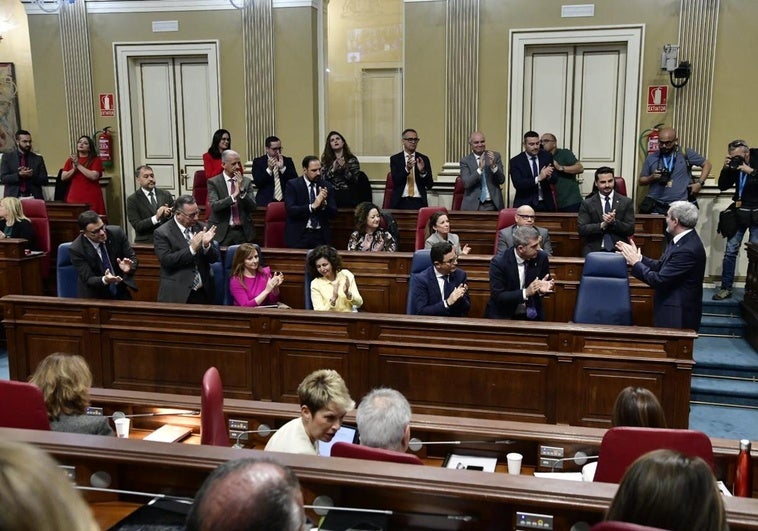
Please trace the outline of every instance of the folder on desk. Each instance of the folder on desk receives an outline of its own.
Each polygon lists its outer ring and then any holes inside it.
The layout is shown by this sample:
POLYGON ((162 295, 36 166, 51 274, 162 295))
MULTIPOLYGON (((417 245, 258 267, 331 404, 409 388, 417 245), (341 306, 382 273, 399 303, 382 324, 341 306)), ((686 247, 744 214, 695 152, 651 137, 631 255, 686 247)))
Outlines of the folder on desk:
POLYGON ((144 440, 162 442, 176 442, 185 438, 191 434, 192 428, 167 424, 166 424, 144 437, 144 440))

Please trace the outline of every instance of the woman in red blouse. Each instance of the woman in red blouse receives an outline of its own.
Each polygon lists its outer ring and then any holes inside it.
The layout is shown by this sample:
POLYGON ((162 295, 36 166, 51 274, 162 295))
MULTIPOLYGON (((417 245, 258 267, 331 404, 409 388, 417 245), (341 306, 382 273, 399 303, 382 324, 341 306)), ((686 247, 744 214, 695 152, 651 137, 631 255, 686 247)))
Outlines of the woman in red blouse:
POLYGON ((103 173, 102 160, 98 157, 93 140, 85 134, 78 139, 76 147, 76 154, 72 154, 70 158, 66 160, 61 176, 62 181, 70 181, 70 186, 66 199, 66 203, 88 203, 91 209, 102 215, 107 214, 104 200, 99 181, 103 173))

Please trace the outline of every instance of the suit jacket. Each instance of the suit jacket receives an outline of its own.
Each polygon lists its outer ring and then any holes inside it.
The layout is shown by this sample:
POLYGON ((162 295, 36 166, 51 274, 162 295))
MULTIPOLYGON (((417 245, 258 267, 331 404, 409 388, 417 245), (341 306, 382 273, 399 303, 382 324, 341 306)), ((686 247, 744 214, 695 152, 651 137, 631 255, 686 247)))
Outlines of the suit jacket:
MULTIPOLYGON (((135 234, 134 243, 152 243, 154 230, 171 218, 165 218, 154 225, 151 219, 156 213, 142 190, 139 189, 127 198, 127 217, 129 222, 135 230, 135 234)), ((167 205, 173 206, 173 197, 168 191, 154 187, 157 206, 167 205)))
MULTIPOLYGON (((551 190, 550 184, 556 182, 557 176, 555 171, 552 176, 540 182, 539 188, 541 188, 544 202, 542 207, 538 209, 538 186, 535 182, 529 158, 526 153, 523 152, 510 159, 509 172, 514 187, 516 191, 513 204, 514 208, 524 205, 530 205, 536 210, 547 210, 552 211, 556 209, 551 190)), ((538 168, 539 170, 552 163, 552 155, 548 152, 540 150, 537 156, 538 168)))
MULTIPOLYGON (((411 296, 415 302, 416 315, 448 316, 463 317, 467 316, 470 309, 470 300, 468 292, 451 306, 446 308, 442 298, 434 266, 431 266, 422 272, 415 274, 413 287, 411 296)), ((466 273, 461 269, 456 269, 450 276, 449 287, 445 290, 448 295, 459 285, 467 282, 466 273)))
MULTIPOLYGON (((258 190, 255 199, 258 206, 265 206, 274 200, 274 184, 273 175, 267 172, 268 164, 268 156, 264 155, 254 159, 252 167, 252 175, 255 186, 258 190)), ((286 188, 286 183, 290 180, 299 176, 292 159, 289 157, 283 157, 284 161, 284 171, 280 173, 280 181, 283 195, 286 188)))
POLYGON ((134 274, 138 265, 138 260, 123 230, 117 226, 107 225, 106 230, 107 238, 105 244, 112 270, 112 274, 123 278, 123 282, 117 283, 115 296, 111 293, 108 285, 103 284, 102 280, 105 270, 99 253, 84 234, 80 234, 71 244, 69 251, 71 261, 78 273, 77 294, 79 298, 131 300, 132 296, 126 287, 136 290, 137 286, 134 281, 134 274), (119 266, 117 260, 128 258, 135 263, 128 274, 123 272, 119 266))
MULTIPOLYGON (((157 302, 187 303, 194 279, 195 267, 199 271, 205 291, 208 296, 209 302, 213 300, 214 283, 210 264, 219 260, 219 253, 215 246, 211 245, 207 251, 201 249, 193 256, 183 233, 173 218, 154 231, 154 249, 160 263, 160 281, 157 302)), ((190 228, 193 234, 203 229, 199 223, 190 228)))
MULTIPOLYGON (((215 239, 222 243, 229 229, 231 213, 231 208, 233 201, 229 193, 224 173, 210 178, 207 183, 208 199, 210 214, 208 221, 209 226, 216 225, 215 239)), ((255 231, 252 219, 252 213, 256 207, 253 183, 249 177, 243 177, 242 189, 245 194, 240 193, 237 199, 238 211, 246 241, 251 242, 255 235, 255 231)))
POLYGON ((603 237, 606 233, 611 236, 614 246, 617 241, 622 240, 628 243, 628 237, 632 235, 635 229, 634 206, 631 199, 614 192, 613 196, 612 209, 616 211, 616 220, 604 230, 601 228, 602 218, 604 210, 605 199, 600 197, 600 193, 595 193, 581 203, 578 215, 578 232, 585 240, 583 251, 583 257, 589 253, 602 250, 603 237))
MULTIPOLYGON (((513 232, 517 227, 515 224, 502 229, 498 232, 499 236, 498 242, 497 253, 499 254, 509 248, 514 246, 513 232)), ((539 235, 542 239, 542 245, 541 243, 542 250, 550 256, 552 256, 553 252, 548 230, 545 228, 534 226, 538 230, 539 235)))
MULTIPOLYGON (((520 285, 517 262, 515 255, 515 249, 512 248, 493 257, 490 266, 490 296, 485 313, 485 317, 511 319, 514 315, 519 304, 528 302, 523 298, 523 292, 520 285)), ((540 251, 537 256, 527 268, 524 285, 529 285, 536 277, 543 278, 549 273, 549 261, 548 256, 544 251, 540 251)), ((544 320, 541 296, 534 296, 533 300, 534 306, 537 311, 537 320, 544 320)))
MULTIPOLYGON (((288 180, 284 198, 287 216, 285 230, 285 241, 288 247, 295 247, 306 229, 311 213, 309 208, 310 202, 309 191, 303 176, 288 180)), ((334 190, 329 183, 323 180, 317 180, 317 191, 325 186, 328 190, 326 202, 314 213, 318 220, 326 242, 331 242, 330 221, 337 213, 337 208, 334 190)))
MULTIPOLYGON (((17 148, 12 151, 3 154, 0 164, 0 181, 4 186, 4 197, 19 197, 19 190, 20 178, 18 173, 20 161, 20 154, 17 148)), ((33 152, 29 152, 26 157, 26 166, 33 170, 32 176, 27 179, 27 192, 32 194, 36 199, 44 199, 42 191, 42 186, 46 184, 48 180, 48 176, 43 157, 33 152)))
MULTIPOLYGON (((464 185, 464 194, 461 206, 461 210, 477 210, 480 204, 481 186, 481 176, 478 172, 478 165, 475 154, 473 152, 461 159, 460 164, 461 179, 464 185)), ((501 156, 498 152, 493 152, 494 157, 497 168, 497 171, 493 173, 489 164, 484 169, 486 182, 488 191, 493 202, 498 211, 504 208, 504 203, 501 188, 505 180, 501 156)))
MULTIPOLYGON (((401 198, 406 185, 409 173, 406 170, 406 164, 405 151, 401 152, 391 156, 390 161, 390 168, 393 187, 391 198, 390 208, 396 208, 401 198)), ((433 188, 434 182, 431 163, 428 157, 416 151, 414 156, 423 160, 425 167, 426 174, 422 177, 416 168, 415 175, 415 188, 419 193, 424 206, 428 206, 427 195, 427 190, 433 188)))
POLYGON ((645 257, 631 268, 635 277, 654 288, 654 326, 661 327, 699 330, 702 310, 703 281, 706 263, 706 256, 703 244, 696 231, 692 230, 680 239, 676 244, 670 243, 659 261, 645 257))
MULTIPOLYGON (((21 238, 27 240, 27 244, 26 249, 35 250, 39 250, 39 246, 37 245, 34 227, 30 220, 17 220, 11 228, 10 238, 21 238)), ((4 231, 7 225, 5 219, 0 219, 0 232, 4 231)))

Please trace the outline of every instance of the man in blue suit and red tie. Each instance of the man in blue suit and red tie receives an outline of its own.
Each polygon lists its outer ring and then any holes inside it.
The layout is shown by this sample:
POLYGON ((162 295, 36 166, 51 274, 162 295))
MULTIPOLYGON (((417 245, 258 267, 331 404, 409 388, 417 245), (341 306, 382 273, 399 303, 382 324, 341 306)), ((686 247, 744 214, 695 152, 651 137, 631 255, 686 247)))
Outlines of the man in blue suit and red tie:
POLYGON ((694 228, 698 218, 698 208, 688 201, 675 201, 670 204, 666 217, 667 231, 673 238, 659 260, 644 257, 634 243, 617 242, 616 246, 632 269, 632 275, 654 288, 654 326, 661 327, 698 330, 701 323, 703 282, 706 263, 706 255, 703 244, 694 228))
POLYGON ((510 159, 509 172, 515 191, 513 207, 517 208, 522 205, 529 205, 536 211, 555 211, 556 209, 550 185, 556 182, 558 176, 554 172, 552 155, 548 152, 540 149, 540 138, 537 132, 529 131, 524 134, 524 151, 510 159))
POLYGON ((434 243, 430 251, 430 258, 433 265, 420 273, 416 274, 412 293, 417 315, 449 316, 466 317, 470 309, 470 301, 468 290, 466 273, 462 270, 457 268, 457 256, 450 241, 434 243))

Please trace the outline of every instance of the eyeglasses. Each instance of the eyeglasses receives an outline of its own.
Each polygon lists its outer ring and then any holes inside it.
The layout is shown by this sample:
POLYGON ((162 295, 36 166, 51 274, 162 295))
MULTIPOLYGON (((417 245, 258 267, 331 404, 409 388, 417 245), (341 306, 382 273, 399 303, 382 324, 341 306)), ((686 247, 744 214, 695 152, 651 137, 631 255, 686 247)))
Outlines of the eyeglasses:
POLYGON ((97 235, 102 232, 105 232, 105 225, 101 225, 101 226, 95 229, 90 231, 85 231, 92 235, 97 235))
POLYGON ((182 214, 187 217, 193 219, 198 217, 199 215, 199 211, 200 210, 189 213, 182 210, 179 210, 178 213, 182 214))
POLYGON ((404 142, 405 141, 416 143, 420 141, 420 138, 418 137, 413 137, 409 138, 403 138, 404 142))
POLYGON ((676 141, 676 139, 671 139, 673 140, 669 140, 663 141, 665 140, 659 140, 659 143, 662 145, 666 146, 673 145, 676 141))
POLYGON ((537 217, 534 215, 518 214, 518 213, 515 215, 525 219, 534 219, 537 217))
POLYGON ((735 149, 739 147, 743 147, 748 148, 748 146, 744 140, 735 140, 731 142, 730 142, 728 146, 729 150, 731 150, 735 149))

